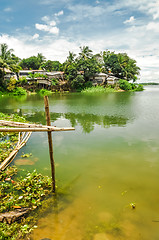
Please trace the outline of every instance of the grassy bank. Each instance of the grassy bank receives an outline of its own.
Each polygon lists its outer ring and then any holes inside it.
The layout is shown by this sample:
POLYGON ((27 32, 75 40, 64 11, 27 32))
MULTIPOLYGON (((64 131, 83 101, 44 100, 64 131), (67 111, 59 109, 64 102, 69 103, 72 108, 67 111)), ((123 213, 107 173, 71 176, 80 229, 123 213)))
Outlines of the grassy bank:
POLYGON ((4 95, 19 96, 26 95, 27 93, 27 91, 22 87, 17 87, 11 91, 3 90, 1 88, 0 93, 0 95, 4 95))
POLYGON ((144 89, 142 85, 140 84, 129 83, 128 81, 124 80, 121 79, 117 84, 110 86, 95 86, 88 88, 85 89, 81 91, 81 92, 85 94, 89 94, 106 93, 113 92, 128 91, 132 92, 137 91, 143 91, 144 89))
POLYGON ((103 93, 112 92, 116 92, 116 90, 114 88, 110 87, 96 86, 97 87, 93 87, 87 88, 81 91, 83 93, 93 94, 96 93, 103 93))

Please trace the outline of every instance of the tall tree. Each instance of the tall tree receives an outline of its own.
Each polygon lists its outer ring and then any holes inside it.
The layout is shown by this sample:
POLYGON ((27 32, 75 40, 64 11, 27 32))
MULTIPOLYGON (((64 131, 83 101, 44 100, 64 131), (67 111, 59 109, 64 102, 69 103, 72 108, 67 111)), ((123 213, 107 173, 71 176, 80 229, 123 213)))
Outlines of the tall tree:
POLYGON ((46 58, 40 53, 39 52, 37 56, 32 56, 28 58, 24 59, 26 58, 22 59, 21 63, 20 61, 20 65, 23 69, 27 69, 38 70, 41 66, 42 68, 42 66, 46 60, 46 58))
POLYGON ((66 60, 63 64, 63 70, 65 74, 65 78, 67 79, 70 84, 71 84, 73 80, 77 77, 77 65, 75 57, 76 55, 72 52, 69 51, 69 54, 66 60))
POLYGON ((107 72, 111 71, 115 76, 119 78, 126 79, 127 81, 131 80, 135 81, 137 79, 137 75, 139 75, 139 72, 140 68, 136 65, 136 61, 135 60, 130 58, 126 53, 121 53, 115 54, 115 52, 105 51, 103 53, 103 58, 105 69, 106 73, 107 72))
POLYGON ((6 43, 0 44, 0 83, 3 88, 4 82, 5 69, 10 69, 10 64, 12 60, 12 55, 13 49, 8 49, 8 45, 6 43))
POLYGON ((39 65, 39 69, 42 65, 43 64, 47 61, 46 60, 45 56, 42 55, 42 53, 38 53, 37 58, 37 59, 39 65))
POLYGON ((41 68, 51 72, 52 71, 61 71, 62 67, 62 65, 59 61, 55 61, 50 60, 46 61, 45 63, 43 63, 41 67, 43 67, 41 68))
POLYGON ((80 47, 81 51, 79 54, 79 57, 77 59, 77 67, 79 71, 83 71, 84 73, 84 77, 86 83, 92 75, 93 76, 95 73, 100 72, 100 66, 96 58, 93 54, 91 48, 90 50, 88 46, 83 46, 85 47, 80 47))

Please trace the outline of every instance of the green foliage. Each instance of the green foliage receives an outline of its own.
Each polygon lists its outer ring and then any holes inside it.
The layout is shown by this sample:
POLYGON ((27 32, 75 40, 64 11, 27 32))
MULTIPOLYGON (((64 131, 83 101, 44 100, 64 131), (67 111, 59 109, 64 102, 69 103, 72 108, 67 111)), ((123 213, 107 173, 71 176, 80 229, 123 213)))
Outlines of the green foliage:
POLYGON ((27 91, 21 87, 16 87, 12 92, 13 95, 15 96, 26 95, 27 93, 27 91))
MULTIPOLYGON (((64 71, 65 75, 65 78, 68 82, 68 86, 74 90, 80 91, 85 87, 90 87, 89 79, 97 73, 102 72, 111 73, 120 79, 136 81, 139 74, 140 69, 137 65, 136 60, 132 59, 125 53, 120 53, 116 54, 115 52, 107 51, 101 52, 94 55, 91 49, 87 46, 80 47, 80 51, 77 57, 73 52, 70 52, 65 62, 62 64, 58 61, 54 61, 48 60, 40 53, 37 54, 37 56, 32 56, 28 58, 21 60, 12 53, 14 49, 8 49, 7 44, 1 44, 0 53, 0 84, 6 91, 6 86, 4 82, 5 68, 11 69, 13 72, 18 73, 19 69, 44 69, 47 71, 64 71), (77 77, 82 74, 82 77, 77 77)), ((39 78, 43 78, 47 79, 47 76, 39 73, 29 74, 29 77, 33 79, 39 78)), ((137 90, 137 89, 136 85, 127 85, 123 83, 122 82, 121 86, 127 89, 132 90, 137 90)), ((8 90, 11 91, 16 88, 16 84, 12 84, 12 80, 8 86, 8 90)), ((21 87, 27 83, 26 79, 20 79, 18 83, 21 87)), ((59 83, 53 79, 52 82, 52 86, 55 86, 59 83)), ((141 85, 138 90, 142 90, 141 85)))
POLYGON ((13 91, 16 87, 17 80, 13 77, 11 77, 10 80, 7 85, 7 89, 9 92, 13 91))
POLYGON ((54 86, 58 85, 59 81, 57 80, 59 79, 53 78, 51 80, 51 85, 54 86))
POLYGON ((129 91, 127 90, 132 90, 132 86, 131 83, 130 83, 126 80, 120 79, 119 82, 119 86, 122 90, 129 91))
POLYGON ((8 49, 8 45, 4 43, 5 44, 0 44, 0 69, 1 67, 0 74, 0 84, 4 89, 6 86, 4 79, 5 73, 5 68, 8 69, 9 69, 17 73, 18 72, 20 68, 18 64, 20 59, 13 54, 13 49, 8 49))
POLYGON ((58 61, 53 61, 50 60, 46 61, 42 66, 41 65, 42 69, 44 69, 50 72, 53 71, 61 71, 62 69, 62 64, 58 61))
POLYGON ((72 89, 80 91, 84 88, 86 83, 88 82, 90 77, 94 75, 96 73, 100 71, 100 67, 99 62, 98 62, 96 57, 93 56, 92 51, 93 50, 90 50, 88 46, 84 47, 79 48, 82 50, 81 51, 77 57, 76 59, 75 57, 76 55, 71 52, 69 52, 69 56, 68 56, 63 68, 65 73, 65 77, 68 81, 69 82, 72 89))
POLYGON ((143 85, 142 84, 138 84, 136 90, 137 91, 143 91, 144 89, 143 85))
POLYGON ((81 75, 77 75, 77 77, 76 78, 72 80, 71 85, 72 88, 78 90, 76 91, 81 91, 84 87, 85 81, 83 76, 81 75))
POLYGON ((103 59, 106 72, 112 72, 116 77, 128 80, 128 81, 131 80, 136 81, 137 77, 138 74, 139 76, 139 72, 140 68, 136 65, 136 61, 135 60, 130 58, 126 53, 120 53, 116 54, 113 52, 108 51, 104 51, 103 54, 103 59))
MULTIPOLYGON (((17 173, 17 169, 14 165, 13 167, 9 167, 5 170, 1 172, 0 177, 0 194, 1 198, 0 205, 0 213, 16 210, 14 209, 19 208, 27 207, 33 210, 42 205, 42 201, 51 191, 51 179, 47 176, 43 176, 35 170, 32 173, 28 172, 22 177, 18 179, 16 175, 17 173)), ((24 239, 24 236, 32 231, 36 226, 34 226, 35 222, 35 218, 32 216, 27 217, 29 218, 23 219, 22 217, 21 221, 10 224, 6 223, 0 223, 0 240, 12 239, 13 240, 20 239, 24 239)), ((12 133, 7 133, 7 140, 5 140, 6 134, 1 132, 0 139, 1 139, 0 144, 0 160, 3 161, 9 154, 13 149, 15 144, 18 140, 18 134, 12 133)), ((25 122, 24 118, 17 115, 7 115, 0 112, 0 119, 25 122)))
POLYGON ((45 95, 51 95, 52 93, 52 91, 45 89, 40 89, 39 93, 38 91, 39 94, 44 96, 45 95))
POLYGON ((19 78, 18 83, 22 86, 26 84, 27 82, 27 81, 26 77, 23 76, 19 78))
POLYGON ((90 50, 88 46, 83 46, 85 47, 81 47, 81 52, 79 53, 79 57, 77 59, 77 68, 79 71, 83 71, 84 72, 84 76, 85 82, 89 81, 90 80, 88 79, 96 73, 100 71, 100 68, 97 60, 95 56, 93 56, 92 51, 93 50, 90 50))
POLYGON ((45 57, 40 53, 39 52, 37 56, 32 56, 28 58, 24 59, 23 58, 21 62, 20 63, 20 67, 21 65, 22 69, 31 69, 36 70, 40 68, 44 63, 45 61, 45 57))
MULTIPOLYGON (((0 178, 0 191, 1 197, 0 208, 0 212, 7 212, 19 208, 27 207, 33 210, 40 206, 41 206, 41 202, 51 191, 51 180, 48 176, 43 176, 35 170, 26 174, 26 176, 18 178, 14 178, 17 172, 17 167, 10 167, 1 173, 0 178)), ((0 239, 20 239, 32 231, 35 226, 32 226, 32 217, 25 219, 20 222, 19 223, 15 222, 10 225, 6 224, 7 223, 0 224, 0 239)))
POLYGON ((159 85, 159 83, 151 82, 147 83, 140 83, 143 85, 159 85))
POLYGON ((135 83, 130 83, 126 80, 120 79, 119 81, 119 85, 120 89, 127 91, 143 91, 144 90, 143 85, 139 84, 140 85, 133 84, 135 83))
POLYGON ((29 78, 33 79, 40 78, 47 79, 47 75, 39 73, 30 73, 28 74, 29 78))
POLYGON ((85 83, 84 88, 91 88, 92 87, 92 83, 93 82, 89 81, 85 83))

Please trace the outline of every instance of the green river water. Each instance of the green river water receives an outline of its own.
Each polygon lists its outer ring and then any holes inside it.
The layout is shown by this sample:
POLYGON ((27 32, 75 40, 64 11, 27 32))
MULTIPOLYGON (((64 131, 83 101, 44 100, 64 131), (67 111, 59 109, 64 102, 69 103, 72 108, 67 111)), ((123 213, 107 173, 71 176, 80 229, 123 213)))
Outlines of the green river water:
MULTIPOLYGON (((60 188, 65 189, 66 196, 59 197, 59 202, 65 206, 62 208, 57 206, 55 212, 51 204, 48 208, 47 213, 41 216, 37 224, 38 228, 33 231, 32 240, 39 240, 47 238, 53 240, 151 240, 159 240, 159 137, 159 86, 147 86, 144 91, 132 93, 124 92, 95 95, 72 94, 56 95, 49 96, 51 121, 53 126, 62 127, 75 127, 75 131, 69 132, 53 132, 54 157, 56 164, 56 174, 57 184, 60 188), (131 207, 131 202, 136 206, 133 210, 131 207)), ((20 170, 31 170, 35 169, 45 175, 50 175, 50 166, 48 148, 47 133, 33 133, 27 144, 18 154, 14 162, 20 170), (33 154, 30 158, 21 160, 21 156, 23 152, 33 154)), ((6 113, 17 113, 26 117, 28 121, 45 124, 45 119, 44 102, 43 97, 36 95, 18 98, 14 97, 0 97, 0 111, 6 113)))

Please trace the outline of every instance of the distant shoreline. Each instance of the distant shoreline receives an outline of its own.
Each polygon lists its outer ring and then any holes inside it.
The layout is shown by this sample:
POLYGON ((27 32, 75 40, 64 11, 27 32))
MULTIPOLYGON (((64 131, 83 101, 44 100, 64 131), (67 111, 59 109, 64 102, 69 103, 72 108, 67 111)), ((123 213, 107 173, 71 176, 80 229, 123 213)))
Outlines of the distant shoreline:
POLYGON ((155 83, 154 82, 150 83, 140 83, 143 85, 159 85, 159 83, 155 83))

